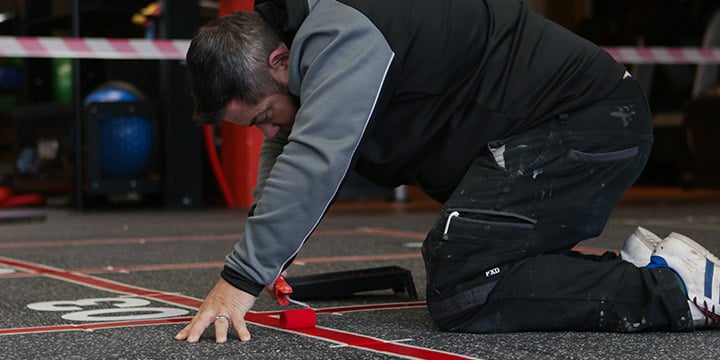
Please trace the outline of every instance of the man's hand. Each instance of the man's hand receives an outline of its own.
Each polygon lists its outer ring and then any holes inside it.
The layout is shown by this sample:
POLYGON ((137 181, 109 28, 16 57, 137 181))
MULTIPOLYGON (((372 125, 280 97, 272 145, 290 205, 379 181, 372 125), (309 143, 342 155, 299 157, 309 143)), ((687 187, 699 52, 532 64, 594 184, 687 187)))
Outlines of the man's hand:
POLYGON ((221 278, 207 296, 199 310, 190 323, 174 337, 178 340, 185 340, 191 343, 197 342, 202 334, 212 322, 215 326, 215 337, 217 343, 223 343, 227 341, 227 334, 231 324, 236 331, 241 341, 248 341, 251 337, 246 325, 244 318, 247 313, 255 303, 256 297, 250 294, 236 288, 221 278))

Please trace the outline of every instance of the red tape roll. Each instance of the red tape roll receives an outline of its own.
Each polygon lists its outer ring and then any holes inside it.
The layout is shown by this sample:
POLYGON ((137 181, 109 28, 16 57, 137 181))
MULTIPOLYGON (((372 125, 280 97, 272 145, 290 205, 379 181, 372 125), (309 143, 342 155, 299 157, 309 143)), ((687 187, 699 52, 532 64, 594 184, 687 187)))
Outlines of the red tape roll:
POLYGON ((310 309, 294 309, 283 311, 280 315, 280 327, 287 329, 295 329, 314 328, 316 325, 316 314, 314 310, 310 309))

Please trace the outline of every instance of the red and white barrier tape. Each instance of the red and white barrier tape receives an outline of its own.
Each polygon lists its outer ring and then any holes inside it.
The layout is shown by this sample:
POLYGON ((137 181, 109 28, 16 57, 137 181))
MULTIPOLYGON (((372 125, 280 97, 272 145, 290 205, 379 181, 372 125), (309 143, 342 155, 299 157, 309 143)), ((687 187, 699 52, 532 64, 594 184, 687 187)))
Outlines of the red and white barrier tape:
MULTIPOLYGON (((18 37, 0 36, 0 57, 36 57, 69 58, 118 59, 184 60, 190 41, 186 39, 166 40, 92 38, 31 37, 18 37)), ((720 48, 660 47, 604 47, 618 62, 632 64, 720 64, 720 48)))
POLYGON ((22 57, 79 58, 106 59, 135 59, 162 60, 184 59, 189 45, 189 40, 157 40, 133 39, 83 38, 39 37, 14 37, 0 36, 0 57, 22 57))
POLYGON ((701 48, 679 47, 613 47, 615 48, 607 47, 604 49, 609 52, 618 62, 632 64, 720 64, 720 48, 701 48))

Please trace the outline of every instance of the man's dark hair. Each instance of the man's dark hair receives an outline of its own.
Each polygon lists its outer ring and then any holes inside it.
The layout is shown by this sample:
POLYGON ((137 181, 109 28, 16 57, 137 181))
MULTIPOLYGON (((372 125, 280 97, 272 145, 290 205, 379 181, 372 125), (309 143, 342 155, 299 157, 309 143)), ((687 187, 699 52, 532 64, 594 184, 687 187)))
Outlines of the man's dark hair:
POLYGON ((280 86, 271 75, 268 63, 269 56, 282 42, 279 36, 257 12, 238 12, 212 21, 200 28, 192 40, 186 57, 190 84, 195 104, 194 117, 199 124, 213 123, 222 120, 222 109, 232 100, 237 99, 249 105, 257 104, 262 98, 280 91, 280 86))

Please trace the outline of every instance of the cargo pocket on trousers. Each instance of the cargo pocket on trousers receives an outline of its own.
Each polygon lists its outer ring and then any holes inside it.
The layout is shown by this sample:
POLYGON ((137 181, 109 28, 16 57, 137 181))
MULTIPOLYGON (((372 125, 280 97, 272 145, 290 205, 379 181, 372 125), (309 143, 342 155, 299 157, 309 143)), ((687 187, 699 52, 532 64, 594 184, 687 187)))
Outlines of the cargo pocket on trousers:
POLYGON ((433 267, 445 276, 449 283, 456 285, 464 283, 475 284, 489 281, 500 275, 497 271, 498 266, 514 262, 523 258, 527 251, 529 233, 533 231, 536 221, 523 215, 491 210, 465 209, 452 209, 446 217, 444 229, 436 229, 439 243, 434 257, 437 262, 433 267))
POLYGON ((574 149, 570 149, 568 153, 569 158, 576 160, 584 161, 597 162, 613 161, 620 160, 630 158, 638 155, 639 151, 639 146, 633 146, 633 147, 616 151, 609 152, 593 153, 584 152, 574 149))

